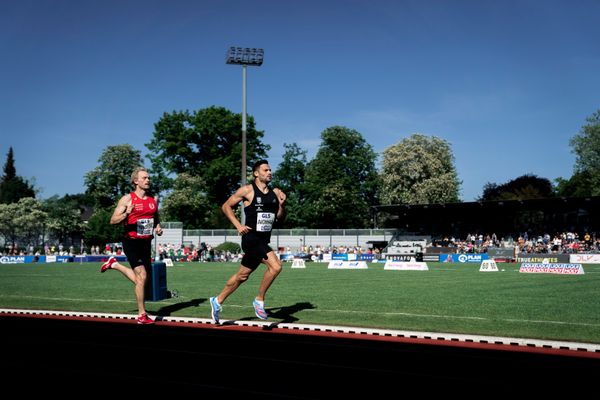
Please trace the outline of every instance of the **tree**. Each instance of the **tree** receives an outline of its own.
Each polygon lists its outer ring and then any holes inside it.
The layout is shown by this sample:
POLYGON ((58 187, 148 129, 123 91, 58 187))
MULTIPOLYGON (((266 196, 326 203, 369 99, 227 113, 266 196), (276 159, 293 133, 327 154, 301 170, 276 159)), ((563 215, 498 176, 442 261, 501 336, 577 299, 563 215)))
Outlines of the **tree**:
POLYGON ((584 197, 593 196, 594 178, 593 174, 586 170, 575 173, 569 179, 559 178, 556 179, 555 191, 557 196, 564 197, 584 197))
POLYGON ((30 197, 35 198, 35 191, 33 186, 26 180, 16 174, 16 169, 14 163, 14 154, 13 149, 11 146, 7 154, 7 159, 3 171, 3 175, 0 181, 0 203, 8 204, 17 202, 22 198, 30 197))
POLYGON ((323 131, 321 135, 322 142, 315 157, 306 167, 305 182, 306 197, 303 209, 304 217, 310 227, 317 228, 362 228, 369 225, 370 215, 370 207, 376 203, 377 175, 375 168, 376 155, 371 146, 367 143, 359 132, 342 126, 334 126, 323 131))
POLYGON ((482 201, 513 200, 520 200, 544 198, 551 198, 555 196, 551 182, 547 179, 538 177, 532 174, 526 174, 500 185, 493 183, 488 183, 484 186, 483 195, 477 200, 482 201))
POLYGON ((79 196, 74 196, 66 195, 61 198, 54 196, 44 201, 43 204, 44 209, 48 214, 47 230, 59 243, 66 243, 68 239, 83 232, 85 225, 82 219, 82 209, 79 200, 79 196))
POLYGON ((211 207, 205 192, 206 186, 202 178, 184 172, 179 174, 174 181, 174 190, 169 193, 165 198, 161 206, 161 219, 168 221, 178 221, 182 222, 186 229, 197 229, 206 228, 208 225, 206 218, 211 207))
POLYGON ((591 116, 586 119, 587 123, 581 129, 570 141, 571 150, 576 156, 576 160, 574 170, 574 175, 568 180, 559 179, 557 182, 557 193, 562 196, 578 197, 583 196, 596 196, 600 195, 600 109, 591 116))
POLYGON ((287 197, 286 202, 286 208, 287 216, 284 224, 290 227, 305 227, 305 221, 302 217, 302 207, 305 199, 304 184, 307 160, 307 151, 300 148, 296 143, 288 144, 283 143, 285 150, 282 161, 273 175, 272 187, 277 187, 284 191, 287 197))
MULTIPOLYGON (((164 113, 160 120, 154 125, 153 139, 146 145, 150 152, 149 158, 153 169, 161 169, 163 176, 180 174, 185 172, 201 178, 206 184, 205 191, 208 199, 218 207, 240 186, 241 132, 241 115, 233 113, 225 108, 213 106, 193 112, 185 111, 174 112, 170 114, 164 113)), ((249 115, 247 123, 247 159, 249 164, 266 157, 266 153, 271 147, 260 142, 264 132, 255 130, 254 119, 249 115)))
POLYGON ((6 243, 14 245, 38 245, 44 231, 47 220, 47 214, 42 208, 42 203, 31 197, 21 198, 18 202, 7 204, 0 204, 0 235, 2 235, 6 243))
POLYGON ((421 204, 458 202, 460 185, 454 164, 454 159, 449 142, 434 136, 427 136, 420 134, 414 134, 408 138, 384 150, 381 174, 381 192, 380 196, 382 204, 421 204))
POLYGON ((143 163, 140 151, 135 149, 129 144, 108 146, 103 152, 98 161, 100 165, 85 175, 84 183, 87 187, 86 194, 94 200, 95 206, 102 207, 110 207, 116 204, 119 198, 124 195, 131 192, 132 188, 131 179, 131 173, 135 168, 143 165, 143 163))
POLYGON ((123 235, 123 225, 110 225, 110 219, 113 213, 112 209, 98 207, 94 211, 87 224, 84 234, 85 242, 89 245, 94 245, 103 246, 107 243, 121 242, 123 235))
POLYGON ((18 233, 18 225, 15 220, 14 216, 17 215, 17 211, 18 207, 17 203, 10 203, 8 204, 0 203, 0 234, 3 238, 6 244, 10 244, 14 246, 18 241, 19 238, 18 233))

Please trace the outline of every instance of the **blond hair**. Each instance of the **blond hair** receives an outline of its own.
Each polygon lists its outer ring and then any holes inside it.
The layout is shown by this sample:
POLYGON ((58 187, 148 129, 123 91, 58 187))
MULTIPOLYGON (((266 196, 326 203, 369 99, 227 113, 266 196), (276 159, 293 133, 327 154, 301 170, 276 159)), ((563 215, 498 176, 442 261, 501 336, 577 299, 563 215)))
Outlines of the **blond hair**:
POLYGON ((146 168, 144 167, 138 167, 134 169, 131 175, 131 183, 135 190, 136 183, 135 185, 135 181, 138 177, 139 172, 145 171, 143 172, 148 172, 146 168))

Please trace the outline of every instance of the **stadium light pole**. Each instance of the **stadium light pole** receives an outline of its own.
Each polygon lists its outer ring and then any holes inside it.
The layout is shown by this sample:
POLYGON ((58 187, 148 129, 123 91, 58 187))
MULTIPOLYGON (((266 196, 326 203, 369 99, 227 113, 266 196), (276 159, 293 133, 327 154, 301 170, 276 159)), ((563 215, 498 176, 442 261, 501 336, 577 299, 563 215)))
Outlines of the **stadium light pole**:
MULTIPOLYGON (((228 50, 226 57, 226 64, 238 65, 242 65, 242 137, 241 186, 246 184, 247 163, 246 158, 246 137, 247 133, 246 110, 246 103, 247 93, 246 89, 247 73, 247 66, 262 66, 264 55, 264 50, 259 48, 245 48, 232 46, 228 50)), ((245 223, 245 214, 242 204, 241 211, 241 222, 243 226, 245 223)))

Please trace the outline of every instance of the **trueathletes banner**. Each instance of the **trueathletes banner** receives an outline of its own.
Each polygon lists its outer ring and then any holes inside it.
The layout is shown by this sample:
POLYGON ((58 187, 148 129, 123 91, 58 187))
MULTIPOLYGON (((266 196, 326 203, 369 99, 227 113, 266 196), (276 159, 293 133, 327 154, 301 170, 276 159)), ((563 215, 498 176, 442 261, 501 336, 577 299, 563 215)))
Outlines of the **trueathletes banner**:
POLYGON ((531 253, 519 253, 517 257, 516 261, 522 263, 569 263, 570 261, 569 254, 565 254, 531 253))
POLYGON ((522 273, 549 273, 556 274, 577 275, 584 274, 583 268, 581 264, 561 264, 539 263, 522 263, 519 272, 522 273))

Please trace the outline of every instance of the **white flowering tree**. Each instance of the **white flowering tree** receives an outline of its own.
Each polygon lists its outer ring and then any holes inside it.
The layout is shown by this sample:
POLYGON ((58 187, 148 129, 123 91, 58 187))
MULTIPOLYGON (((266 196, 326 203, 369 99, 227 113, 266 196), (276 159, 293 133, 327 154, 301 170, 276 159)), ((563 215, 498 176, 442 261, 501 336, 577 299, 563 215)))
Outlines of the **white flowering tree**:
POLYGON ((5 244, 25 246, 28 245, 38 245, 45 229, 47 221, 48 215, 42 208, 42 203, 31 197, 25 197, 14 203, 8 204, 0 204, 0 235, 3 237, 5 244))
POLYGON ((454 157, 448 142, 434 136, 428 136, 421 134, 414 134, 408 138, 385 149, 383 153, 382 166, 380 173, 381 183, 380 199, 382 204, 424 204, 458 202, 460 185, 454 164, 454 157))

